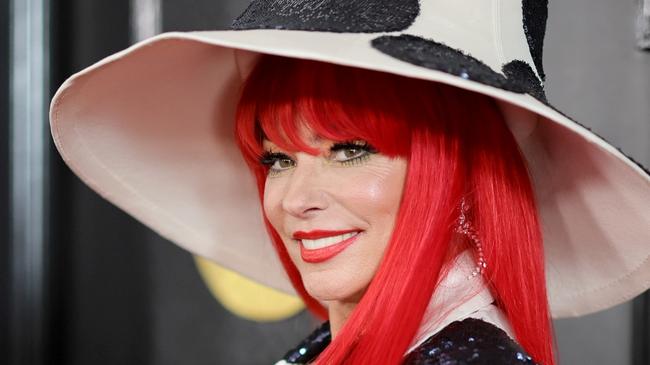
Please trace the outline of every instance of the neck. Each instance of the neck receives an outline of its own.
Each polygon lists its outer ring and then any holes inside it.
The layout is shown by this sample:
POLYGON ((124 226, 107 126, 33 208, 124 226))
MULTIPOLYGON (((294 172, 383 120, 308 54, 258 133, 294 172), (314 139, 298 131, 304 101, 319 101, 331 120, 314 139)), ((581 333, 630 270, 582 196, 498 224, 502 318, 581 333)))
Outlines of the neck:
MULTIPOLYGON (((467 280, 475 264, 468 252, 463 252, 456 258, 454 268, 441 282, 430 302, 423 319, 423 323, 415 339, 416 343, 422 340, 423 336, 436 332, 451 321, 466 317, 470 313, 491 303, 493 299, 482 278, 478 277, 467 280)), ((336 300, 327 302, 331 336, 333 340, 358 305, 361 295, 357 298, 340 301, 336 300)))
POLYGON ((358 304, 360 300, 346 300, 344 301, 332 301, 328 302, 328 311, 330 326, 331 336, 333 340, 347 320, 358 304))
POLYGON ((409 352, 426 339, 441 330, 452 322, 470 317, 483 319, 496 325, 500 328, 506 328, 506 322, 497 309, 493 304, 494 299, 483 277, 479 276, 471 276, 476 264, 468 250, 459 254, 454 260, 451 270, 441 279, 431 299, 423 316, 421 325, 412 342, 409 352))
POLYGON ((332 339, 336 337, 340 329, 343 325, 355 307, 352 305, 340 305, 339 303, 335 304, 331 303, 328 312, 329 314, 330 328, 332 339))

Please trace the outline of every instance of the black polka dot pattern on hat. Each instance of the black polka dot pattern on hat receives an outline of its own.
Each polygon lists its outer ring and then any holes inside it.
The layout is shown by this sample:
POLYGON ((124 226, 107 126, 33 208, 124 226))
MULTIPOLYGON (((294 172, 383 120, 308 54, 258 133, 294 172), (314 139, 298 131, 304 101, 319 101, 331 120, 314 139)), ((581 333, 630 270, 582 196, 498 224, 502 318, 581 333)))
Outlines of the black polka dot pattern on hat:
POLYGON ((520 88, 519 92, 524 93, 528 93, 544 103, 548 104, 544 89, 542 84, 532 68, 528 63, 519 60, 515 60, 508 63, 502 67, 503 74, 505 75, 510 82, 513 88, 520 88))
POLYGON ((543 68, 543 45, 548 14, 548 0, 522 0, 523 25, 532 58, 538 73, 543 81, 545 78, 545 74, 543 68))
POLYGON ((372 46, 382 52, 403 61, 416 65, 448 73, 466 79, 518 93, 527 93, 546 103, 546 98, 542 84, 535 74, 530 65, 523 61, 515 60, 503 66, 503 75, 481 61, 461 51, 435 41, 407 34, 396 36, 383 36, 376 38, 371 41, 372 46))
MULTIPOLYGON (((549 104, 544 91, 543 82, 545 77, 542 63, 543 45, 548 13, 548 0, 522 0, 523 27, 537 74, 529 63, 521 60, 513 60, 502 66, 501 73, 472 56, 461 51, 432 40, 413 35, 405 34, 395 36, 381 35, 371 41, 372 47, 390 56, 412 64, 448 73, 466 79, 513 92, 529 94, 550 107, 558 110, 549 104)), ((420 13, 420 5, 418 0, 361 0, 357 1, 339 0, 254 0, 249 6, 231 25, 232 30, 263 29, 275 29, 315 31, 345 33, 377 33, 403 31, 411 26, 420 13)), ((633 162, 648 174, 648 169, 626 155, 633 162)), ((577 124, 575 120, 566 116, 577 124)), ((606 143, 611 144, 601 137, 606 143)))
POLYGON ((255 0, 249 6, 233 23, 231 27, 236 30, 257 29, 275 29, 357 33, 367 33, 401 31, 409 27, 419 15, 420 8, 418 0, 357 0, 353 1, 345 0, 255 0))

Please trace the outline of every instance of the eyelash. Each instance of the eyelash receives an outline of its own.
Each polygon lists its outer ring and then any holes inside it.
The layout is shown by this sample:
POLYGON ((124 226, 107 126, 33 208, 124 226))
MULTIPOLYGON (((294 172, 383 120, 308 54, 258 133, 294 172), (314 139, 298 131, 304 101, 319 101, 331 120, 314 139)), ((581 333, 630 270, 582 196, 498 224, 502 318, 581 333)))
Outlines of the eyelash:
POLYGON ((346 141, 342 142, 333 144, 330 148, 330 153, 335 152, 342 150, 349 149, 360 149, 365 151, 366 153, 356 157, 344 161, 338 162, 345 166, 349 166, 358 165, 366 161, 370 158, 371 154, 377 153, 376 149, 365 141, 346 141))
POLYGON ((283 171, 276 171, 271 168, 275 163, 276 161, 281 160, 293 160, 289 156, 283 153, 267 151, 265 151, 260 158, 260 164, 264 165, 267 169, 267 173, 271 176, 279 173, 283 171))
MULTIPOLYGON (((352 166, 361 164, 369 159, 371 154, 377 153, 376 149, 365 141, 356 141, 352 140, 336 143, 334 143, 330 148, 330 154, 336 152, 347 149, 360 149, 365 151, 366 153, 338 163, 344 166, 352 166)), ((293 160, 286 154, 277 152, 265 151, 260 158, 260 163, 267 167, 269 175, 276 175, 286 170, 281 170, 277 171, 272 169, 271 167, 277 160, 293 160)))

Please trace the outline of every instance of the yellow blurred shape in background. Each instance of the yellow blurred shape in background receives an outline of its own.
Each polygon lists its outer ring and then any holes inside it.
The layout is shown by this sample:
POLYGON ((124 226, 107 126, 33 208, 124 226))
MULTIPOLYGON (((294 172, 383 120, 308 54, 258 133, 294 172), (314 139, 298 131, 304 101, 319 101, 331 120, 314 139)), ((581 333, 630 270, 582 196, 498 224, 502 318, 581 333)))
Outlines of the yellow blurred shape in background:
POLYGON ((244 277, 230 270, 224 268, 202 257, 194 256, 199 273, 215 298, 228 310, 234 314, 245 319, 261 322, 277 321, 291 317, 305 308, 302 300, 295 296, 289 295, 259 284, 244 277))

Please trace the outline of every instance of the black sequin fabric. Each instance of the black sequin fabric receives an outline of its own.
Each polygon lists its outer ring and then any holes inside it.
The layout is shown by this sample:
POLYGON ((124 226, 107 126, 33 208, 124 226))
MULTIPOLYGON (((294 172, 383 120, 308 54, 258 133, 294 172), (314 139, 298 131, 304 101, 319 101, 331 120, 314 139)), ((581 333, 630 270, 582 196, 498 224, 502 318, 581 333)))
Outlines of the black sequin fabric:
MULTIPOLYGON (((502 330, 491 324, 478 319, 469 318, 464 320, 454 322, 429 338, 404 357, 403 365, 464 365, 468 364, 483 365, 536 365, 532 358, 514 341, 502 330)), ((325 348, 331 341, 329 322, 325 322, 296 347, 287 353, 283 359, 290 364, 307 364, 313 361, 325 348)))
POLYGON ((527 353, 502 330, 493 325, 478 319, 470 318, 461 321, 453 322, 438 333, 429 338, 405 357, 403 365, 463 365, 467 364, 484 365, 532 365, 536 363, 527 353))
POLYGON ((523 25, 530 51, 537 70, 542 80, 545 80, 545 74, 543 68, 543 46, 548 14, 548 0, 522 0, 523 21, 523 25))
POLYGON ((249 6, 232 24, 232 29, 238 30, 253 29, 276 29, 358 33, 390 32, 404 30, 410 26, 420 13, 419 0, 265 0, 255 0, 249 6))
POLYGON ((530 65, 523 61, 515 60, 503 66, 503 75, 481 61, 461 51, 435 41, 412 35, 404 34, 397 36, 383 36, 373 39, 371 43, 373 47, 386 54, 406 62, 431 69, 446 72, 459 77, 518 93, 528 93, 546 103, 546 97, 541 82, 535 74, 530 65))
POLYGON ((331 341, 331 334, 329 322, 327 321, 314 331, 296 347, 286 353, 283 359, 290 364, 307 364, 323 351, 331 341))

